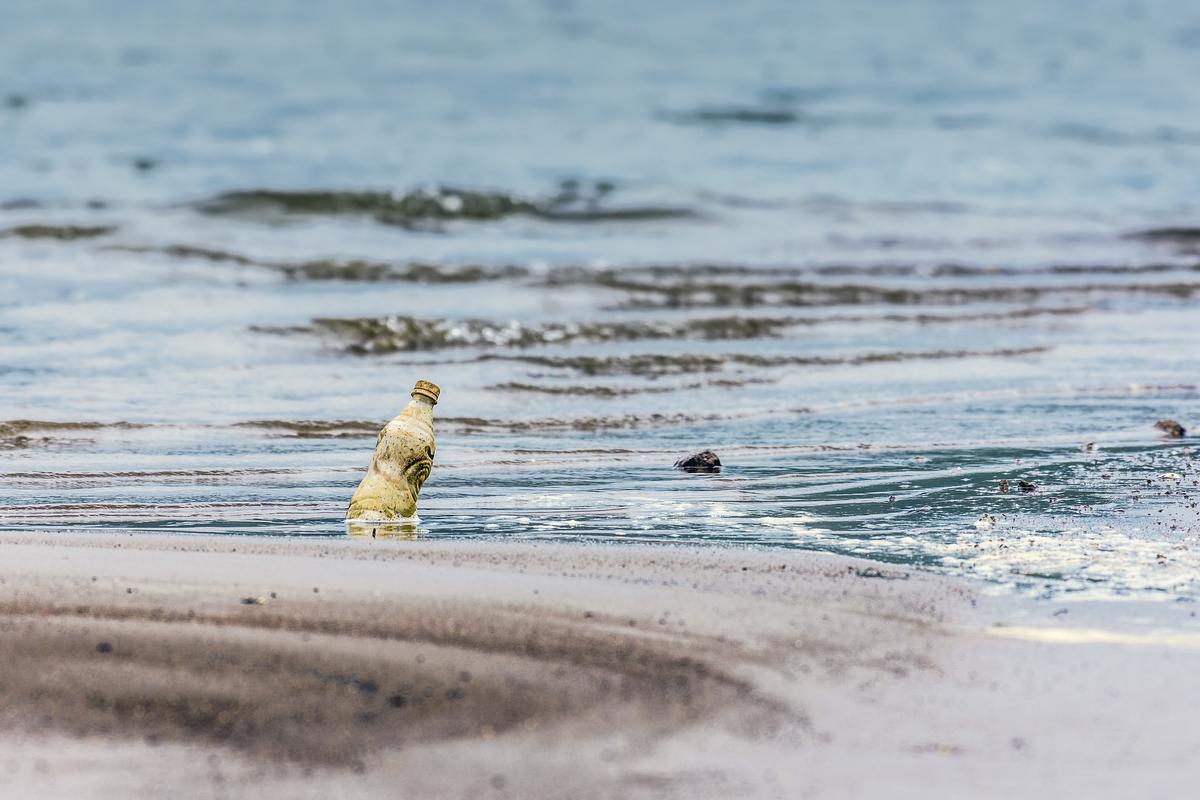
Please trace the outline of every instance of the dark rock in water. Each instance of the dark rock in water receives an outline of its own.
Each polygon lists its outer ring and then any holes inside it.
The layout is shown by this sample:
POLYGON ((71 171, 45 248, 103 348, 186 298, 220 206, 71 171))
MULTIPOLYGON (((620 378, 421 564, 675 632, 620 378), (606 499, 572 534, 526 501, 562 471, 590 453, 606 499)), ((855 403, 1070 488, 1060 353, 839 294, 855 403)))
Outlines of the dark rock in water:
POLYGON ((721 462, 718 456, 710 450, 705 450, 675 462, 674 467, 681 470, 694 473, 705 472, 719 472, 721 468, 721 462))
POLYGON ((1166 438, 1183 438, 1186 434, 1186 430, 1181 424, 1174 420, 1167 419, 1163 419, 1156 422, 1154 427, 1164 432, 1166 438))
POLYGON ((1018 488, 1021 493, 1031 493, 1036 491, 1037 485, 1033 482, 1022 480, 1018 480, 1018 488))
POLYGON ((1010 485, 1008 479, 1001 479, 999 483, 999 489, 1000 493, 1005 494, 1009 493, 1010 489, 1010 485))

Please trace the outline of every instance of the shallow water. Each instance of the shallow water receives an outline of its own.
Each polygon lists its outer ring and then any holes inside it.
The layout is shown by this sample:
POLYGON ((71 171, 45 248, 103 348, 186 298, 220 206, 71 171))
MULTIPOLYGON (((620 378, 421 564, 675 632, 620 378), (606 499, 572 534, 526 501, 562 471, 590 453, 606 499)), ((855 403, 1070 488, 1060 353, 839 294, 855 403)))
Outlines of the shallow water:
POLYGON ((346 535, 341 516, 382 423, 400 409, 415 378, 439 382, 437 464, 422 494, 419 536, 694 541, 824 549, 974 575, 1031 593, 1195 599, 1200 592, 1200 522, 1195 439, 1165 440, 1152 424, 1163 417, 1200 427, 1200 238, 1195 176, 1200 168, 1200 10, 1161 3, 1000 3, 989 9, 937 3, 689 4, 686 15, 665 6, 516 2, 441 9, 414 3, 173 4, 10 2, 0 38, 0 528, 167 530, 193 534, 346 535), (669 465, 701 447, 717 450, 726 466, 719 475, 680 474, 669 465))

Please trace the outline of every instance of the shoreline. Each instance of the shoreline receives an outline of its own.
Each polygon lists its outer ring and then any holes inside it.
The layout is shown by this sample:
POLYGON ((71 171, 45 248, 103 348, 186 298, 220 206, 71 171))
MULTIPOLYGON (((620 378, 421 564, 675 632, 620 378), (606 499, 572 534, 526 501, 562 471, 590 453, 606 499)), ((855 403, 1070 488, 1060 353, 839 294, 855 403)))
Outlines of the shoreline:
POLYGON ((0 631, 0 743, 9 755, 0 772, 0 793, 41 796, 320 797, 840 797, 862 795, 1044 796, 1085 790, 1098 797, 1186 793, 1200 776, 1200 738, 1188 711, 1199 698, 1200 641, 1190 626, 1173 639, 1138 630, 1089 628, 1087 611, 1062 621, 1020 599, 994 600, 966 580, 823 553, 669 545, 266 539, 91 533, 0 533, 0 631))

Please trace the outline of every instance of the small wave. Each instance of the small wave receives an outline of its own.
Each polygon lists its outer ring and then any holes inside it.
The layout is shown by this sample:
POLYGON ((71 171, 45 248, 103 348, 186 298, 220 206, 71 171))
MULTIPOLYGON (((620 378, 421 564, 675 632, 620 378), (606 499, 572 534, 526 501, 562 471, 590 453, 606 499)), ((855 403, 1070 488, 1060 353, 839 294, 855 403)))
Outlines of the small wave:
POLYGON ((664 120, 684 124, 720 125, 733 124, 768 125, 791 125, 801 122, 805 117, 797 111, 784 108, 741 106, 708 106, 689 111, 661 111, 658 116, 664 120))
POLYGON ((35 199, 18 197, 12 199, 0 201, 0 211, 29 210, 38 209, 43 207, 41 203, 35 199))
POLYGON ((881 263, 834 263, 797 266, 781 265, 753 266, 725 263, 656 264, 604 269, 569 266, 561 266, 546 270, 538 276, 539 283, 550 288, 592 284, 636 291, 644 287, 638 281, 656 284, 673 281, 687 285, 700 275, 710 282, 713 278, 740 278, 762 280, 766 278, 797 279, 810 275, 829 277, 938 278, 942 277, 971 278, 1058 276, 1187 273, 1200 272, 1200 263, 1157 262, 1110 264, 1069 263, 1022 267, 992 264, 980 265, 957 262, 928 263, 916 262, 885 262, 881 263))
POLYGON ((198 204, 197 209, 209 214, 252 217, 279 215, 338 216, 368 216, 383 224, 405 227, 423 227, 456 220, 482 221, 497 220, 513 216, 527 216, 553 221, 590 222, 676 219, 694 216, 694 210, 680 207, 656 206, 616 207, 603 204, 611 189, 611 184, 597 183, 587 192, 576 182, 564 182, 557 194, 542 200, 527 199, 504 193, 441 187, 414 190, 403 194, 369 191, 295 191, 256 189, 225 192, 198 204))
MULTIPOLYGON (((101 247, 105 250, 258 267, 275 271, 292 280, 368 282, 387 281, 433 284, 525 280, 541 288, 599 286, 636 292, 645 289, 644 284, 687 283, 699 274, 707 278, 796 279, 809 274, 823 277, 950 278, 977 278, 1055 276, 1181 274, 1200 272, 1200 264, 1161 262, 1106 264, 1054 264, 1024 267, 946 262, 936 264, 895 262, 859 264, 849 263, 750 266, 733 263, 652 264, 603 269, 583 266, 563 265, 537 269, 524 265, 453 264, 422 262, 391 262, 352 258, 320 258, 297 260, 260 259, 229 250, 188 244, 156 245, 132 245, 114 244, 101 247)), ((1177 243, 1200 242, 1200 232, 1190 228, 1153 230, 1124 237, 1177 243)))
POLYGON ((110 234, 116 230, 115 226, 104 225, 96 226, 38 224, 28 224, 0 230, 0 238, 47 239, 63 241, 96 238, 110 234))
POLYGON ((1092 124, 1069 122, 1051 127, 1046 133, 1048 137, 1068 140, 1088 144, 1114 147, 1134 145, 1193 145, 1200 144, 1200 132, 1168 126, 1162 126, 1146 131, 1127 132, 1092 124))
POLYGON ((46 421, 38 420, 18 419, 0 422, 0 435, 7 435, 13 433, 33 431, 93 430, 105 428, 126 429, 145 427, 141 424, 122 421, 117 422, 69 421, 46 421))
POLYGON ((1022 308, 991 312, 948 314, 895 314, 762 317, 748 316, 727 316, 671 321, 573 322, 522 323, 513 321, 427 319, 404 316, 315 319, 310 326, 251 326, 251 331, 280 335, 329 334, 342 342, 345 351, 359 355, 384 355, 392 353, 430 351, 465 347, 488 348, 496 347, 523 348, 562 344, 679 339, 714 341, 765 339, 780 337, 789 329, 827 324, 882 323, 930 325, 1031 319, 1044 316, 1066 316, 1087 313, 1088 306, 1062 307, 1022 308))
POLYGON ((177 244, 176 245, 156 246, 111 245, 101 249, 114 251, 141 254, 146 253, 167 255, 174 258, 204 260, 215 262, 226 262, 241 265, 266 265, 267 263, 234 252, 198 246, 177 244))
POLYGON ((47 482, 52 481, 109 480, 119 478, 134 478, 139 479, 154 478, 167 480, 174 479, 189 480, 199 478, 227 478, 234 480, 249 477, 302 474, 303 470, 273 467, 269 468, 190 469, 170 470, 135 470, 92 472, 4 472, 6 479, 34 479, 47 482))
POLYGON ((468 283, 523 278, 532 274, 528 268, 518 266, 446 265, 417 262, 397 264, 359 259, 317 259, 297 261, 261 260, 230 251, 190 245, 144 246, 115 245, 104 249, 125 252, 159 254, 175 258, 201 260, 267 268, 280 273, 292 280, 339 281, 389 281, 436 284, 441 283, 468 283))
POLYGON ((775 336, 797 322, 790 318, 723 317, 680 321, 610 322, 525 324, 514 321, 423 319, 406 316, 392 316, 379 318, 323 318, 314 320, 312 326, 281 329, 260 327, 255 330, 277 333, 311 332, 332 334, 345 343, 345 350, 358 354, 382 354, 462 347, 526 347, 577 342, 603 342, 685 338, 715 340, 766 338, 775 336))
POLYGON ((616 416, 597 416, 566 419, 552 418, 504 420, 469 417, 438 417, 439 425, 453 426, 463 433, 479 431, 503 431, 515 433, 532 432, 576 431, 583 432, 689 424, 727 420, 727 416, 715 415, 663 414, 654 413, 645 415, 631 414, 616 416))
MULTIPOLYGON (((716 415, 698 416, 682 414, 653 414, 643 415, 630 414, 617 416, 595 416, 578 418, 496 419, 477 417, 453 417, 437 416, 436 423, 440 431, 448 428, 464 433, 488 431, 518 432, 615 430, 658 425, 679 424, 724 419, 716 415)), ((356 438, 375 435, 384 425, 385 421, 256 420, 238 423, 235 427, 265 429, 283 436, 299 438, 356 438)))
POLYGON ((378 421, 346 420, 325 421, 321 420, 275 420, 259 420, 236 423, 235 427, 263 429, 296 438, 354 438, 377 434, 385 423, 378 421))
POLYGON ((922 360, 981 358, 1013 358, 1049 352, 1050 347, 1034 347, 987 350, 945 350, 914 352, 879 352, 840 356, 766 356, 746 354, 642 354, 626 356, 558 356, 489 354, 481 356, 479 360, 508 360, 552 369, 571 370, 588 375, 632 375, 652 377, 721 371, 730 365, 748 366, 753 368, 796 367, 854 366, 922 360))
POLYGON ((699 194, 700 199, 717 205, 739 209, 782 210, 802 210, 816 215, 842 217, 859 210, 898 216, 927 215, 957 215, 979 210, 970 205, 961 202, 931 199, 862 202, 834 194, 817 194, 794 197, 765 197, 751 196, 722 191, 702 190, 699 194))
POLYGON ((19 419, 0 422, 0 449, 20 449, 53 444, 62 437, 48 434, 59 434, 84 431, 94 431, 104 429, 135 429, 145 427, 139 424, 124 422, 105 423, 99 422, 66 422, 19 419))
POLYGON ((691 125, 711 127, 720 127, 736 125, 776 127, 802 126, 811 129, 825 129, 837 127, 855 127, 878 128, 892 123, 893 117, 887 113, 873 112, 847 113, 815 113, 781 106, 727 105, 711 105, 690 110, 674 111, 661 111, 656 115, 660 120, 680 125, 691 125))
POLYGON ((1031 286, 945 287, 925 289, 874 286, 865 284, 831 284, 789 281, 746 283, 683 280, 676 283, 644 281, 613 273, 598 280, 599 285, 626 292, 631 298, 617 308, 626 309, 796 307, 819 307, 845 305, 965 305, 975 303, 1030 303, 1047 296, 1109 294, 1155 294, 1187 299, 1200 292, 1200 283, 1188 282, 1121 284, 1096 283, 1031 286))
POLYGON ((411 263, 400 266, 385 263, 356 260, 347 261, 325 259, 292 264, 275 263, 268 265, 293 280, 388 281, 435 284, 444 283, 473 283, 520 278, 529 275, 528 269, 514 266, 489 267, 483 266, 471 266, 455 267, 421 263, 411 263))
POLYGON ((1178 227, 1164 227, 1147 229, 1126 234, 1124 238, 1136 240, 1158 245, 1164 245, 1172 248, 1180 255, 1191 256, 1200 255, 1200 227, 1180 226, 1178 227))
POLYGON ((697 383, 679 386, 618 387, 599 385, 551 385, 516 382, 509 382, 489 386, 489 390, 562 396, 575 396, 605 399, 631 396, 642 394, 657 394, 703 388, 703 384, 697 383))
POLYGON ((603 385, 552 385, 511 382, 494 385, 488 388, 492 390, 566 396, 580 396, 604 399, 646 394, 661 394, 685 391, 695 391, 707 388, 742 388, 754 384, 776 383, 777 379, 753 378, 743 379, 712 379, 707 381, 669 386, 620 386, 616 387, 603 385))
POLYGON ((272 211, 294 214, 329 216, 352 215, 370 215, 388 224, 425 219, 496 219, 518 213, 532 213, 538 209, 535 204, 500 193, 463 190, 448 188, 421 190, 399 195, 388 192, 358 191, 295 191, 264 189, 238 190, 225 192, 199 204, 198 208, 207 213, 221 215, 251 215, 272 211))

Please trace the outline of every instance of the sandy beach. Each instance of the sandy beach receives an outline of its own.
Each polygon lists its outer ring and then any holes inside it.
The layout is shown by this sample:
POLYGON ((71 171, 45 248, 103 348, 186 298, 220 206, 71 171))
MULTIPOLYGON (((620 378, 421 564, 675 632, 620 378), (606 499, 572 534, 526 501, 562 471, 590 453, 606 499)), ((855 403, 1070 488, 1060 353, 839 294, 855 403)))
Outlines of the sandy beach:
POLYGON ((1068 626, 1069 614, 982 597, 971 583, 824 554, 676 547, 270 539, 30 533, 0 536, 0 743, 0 794, 6 797, 280 797, 763 798, 887 796, 1185 797, 1200 776, 1200 732, 1194 724, 1200 636, 1177 628, 1172 636, 1068 626))
POLYGON ((316 799, 661 800, 1200 798, 1200 80, 1200 4, 1155 0, 945 2, 502 0, 498 2, 6 0, 0 26, 0 800, 316 799))

